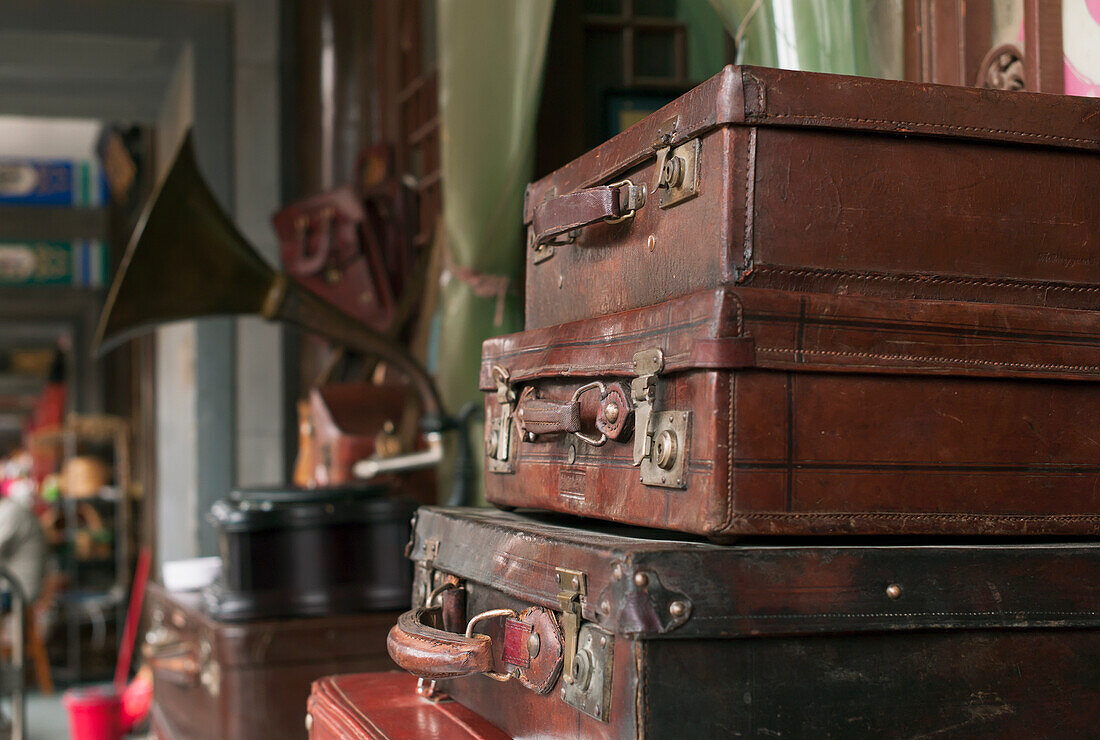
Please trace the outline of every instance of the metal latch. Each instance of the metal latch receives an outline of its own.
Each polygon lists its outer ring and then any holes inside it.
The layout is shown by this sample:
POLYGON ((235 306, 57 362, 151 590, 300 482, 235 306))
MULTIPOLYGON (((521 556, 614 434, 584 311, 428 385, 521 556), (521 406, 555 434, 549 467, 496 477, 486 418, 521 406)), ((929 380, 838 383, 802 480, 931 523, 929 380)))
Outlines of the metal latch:
MULTIPOLYGON (((500 411, 499 417, 492 422, 487 443, 487 454, 490 464, 490 470, 500 470, 500 464, 509 462, 512 419, 516 402, 516 395, 510 384, 510 376, 508 370, 498 365, 493 365, 492 370, 497 389, 496 393, 500 411)), ((505 470, 509 469, 504 465, 505 470)))
POLYGON ((587 595, 587 579, 583 572, 562 568, 555 568, 558 587, 558 603, 561 611, 560 624, 564 638, 563 665, 567 667, 562 679, 566 683, 571 683, 573 679, 569 669, 577 654, 578 639, 582 614, 582 601, 587 595))
POLYGON ((565 682, 561 690, 561 698, 567 704, 602 722, 609 722, 611 702, 614 647, 614 636, 589 622, 580 627, 578 651, 572 662, 564 665, 563 674, 571 679, 565 682))
POLYGON ((667 208, 689 199, 697 195, 699 178, 698 163, 701 143, 698 138, 673 148, 665 148, 658 150, 657 163, 657 181, 654 189, 659 194, 658 203, 660 208, 667 208))
POLYGON ((635 376, 631 383, 631 397, 635 411, 635 434, 633 454, 633 463, 636 467, 641 464, 642 460, 650 455, 652 446, 652 438, 651 419, 656 390, 657 374, 664 369, 664 358, 663 351, 659 349, 651 349, 636 353, 633 357, 633 368, 635 376))
POLYGON ((657 375, 664 369, 664 355, 659 348, 636 353, 633 358, 635 377, 631 383, 631 399, 635 408, 635 432, 633 454, 633 463, 640 468, 640 481, 646 485, 674 488, 685 487, 691 416, 690 411, 671 411, 655 412, 653 408, 656 394, 657 375))

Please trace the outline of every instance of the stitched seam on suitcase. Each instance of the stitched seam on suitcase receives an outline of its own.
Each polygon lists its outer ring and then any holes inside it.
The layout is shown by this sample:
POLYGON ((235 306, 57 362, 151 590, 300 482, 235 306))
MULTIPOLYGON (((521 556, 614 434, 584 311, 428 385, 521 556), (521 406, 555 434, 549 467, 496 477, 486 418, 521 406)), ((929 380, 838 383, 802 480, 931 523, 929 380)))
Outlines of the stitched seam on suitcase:
POLYGON ((888 519, 931 519, 955 521, 981 521, 985 520, 1004 521, 1071 521, 1100 522, 1100 515, 1088 514, 1015 515, 1011 514, 973 514, 926 512, 899 512, 887 513, 865 512, 802 513, 792 512, 739 513, 735 518, 740 520, 781 518, 788 519, 813 519, 834 520, 839 518, 888 519))
POLYGON ((727 505, 726 518, 717 531, 721 531, 729 528, 733 522, 734 508, 734 460, 735 428, 736 424, 735 413, 736 384, 738 373, 729 373, 729 379, 727 386, 729 395, 727 423, 727 505))
POLYGON ((937 130, 1002 134, 1073 143, 1100 144, 1100 139, 1070 137, 980 126, 963 126, 941 123, 870 118, 788 113, 765 113, 751 116, 755 118, 772 119, 788 118, 813 121, 826 121, 865 124, 887 124, 903 126, 922 127, 937 130))
POLYGON ((978 367, 1002 367, 1025 368, 1046 370, 1083 371, 1100 371, 1100 365, 1066 365, 1046 363, 1002 362, 1001 361, 917 355, 893 354, 880 354, 863 352, 785 348, 781 347, 758 347, 756 352, 773 352, 778 353, 878 359, 884 360, 919 361, 966 365, 978 367))
POLYGON ((762 266, 754 269, 753 274, 757 275, 769 273, 783 274, 796 277, 807 276, 832 276, 896 282, 943 283, 989 287, 1002 287, 1070 292, 1100 292, 1100 286, 1076 285, 1065 285, 1052 282, 1012 280, 1001 280, 933 275, 892 274, 839 270, 828 268, 788 268, 773 266, 762 266))
POLYGON ((650 715, 648 681, 650 671, 645 669, 644 660, 644 640, 634 640, 634 649, 635 675, 641 676, 640 693, 635 702, 635 737, 644 740, 646 729, 643 723, 650 715))
POLYGON ((742 271, 751 270, 754 254, 752 237, 754 225, 754 172, 756 133, 755 128, 750 130, 748 144, 746 148, 744 204, 744 217, 745 221, 743 251, 743 258, 742 271))
MULTIPOLYGON (((1100 613, 1093 611, 1055 611, 1012 610, 1008 611, 989 611, 937 612, 933 611, 911 612, 864 612, 797 614, 753 614, 742 617, 753 619, 794 620, 817 619, 876 618, 891 617, 904 618, 927 617, 1010 617, 1017 622, 1020 614, 1032 619, 1043 618, 1094 617, 1100 613)), ((701 621, 726 621, 729 616, 711 617, 693 616, 693 619, 701 621)))

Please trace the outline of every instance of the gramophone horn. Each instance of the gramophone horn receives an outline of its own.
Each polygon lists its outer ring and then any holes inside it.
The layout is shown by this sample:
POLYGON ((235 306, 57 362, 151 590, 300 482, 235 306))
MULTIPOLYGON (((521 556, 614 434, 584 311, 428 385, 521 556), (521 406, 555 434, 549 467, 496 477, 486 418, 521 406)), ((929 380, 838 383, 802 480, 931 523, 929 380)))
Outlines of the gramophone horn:
POLYGON ((410 378, 422 396, 425 431, 436 432, 443 428, 444 418, 435 385, 422 366, 400 346, 310 292, 296 286, 284 273, 274 271, 243 237, 219 205, 198 172, 190 131, 180 146, 170 170, 157 187, 138 222, 109 293, 97 330, 96 345, 99 354, 134 336, 168 322, 216 315, 259 314, 268 319, 290 322, 353 349, 384 360, 410 378))

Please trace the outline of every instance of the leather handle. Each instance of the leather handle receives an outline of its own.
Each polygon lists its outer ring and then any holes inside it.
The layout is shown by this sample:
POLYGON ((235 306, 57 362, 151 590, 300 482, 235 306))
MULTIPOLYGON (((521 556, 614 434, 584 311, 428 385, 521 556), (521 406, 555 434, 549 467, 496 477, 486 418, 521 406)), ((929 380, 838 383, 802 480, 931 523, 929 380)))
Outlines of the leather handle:
POLYGON ((608 434, 601 432, 599 437, 592 436, 581 431, 581 395, 590 390, 597 390, 601 400, 607 395, 607 385, 601 381, 594 381, 577 388, 568 402, 551 401, 539 398, 534 388, 529 386, 523 390, 517 403, 516 417, 518 426, 524 437, 533 442, 541 434, 570 433, 590 445, 601 446, 607 442, 608 434))
POLYGON ((306 255, 310 241, 309 234, 309 218, 303 214, 296 223, 299 234, 298 248, 299 252, 296 259, 287 262, 287 271, 296 276, 302 277, 315 275, 320 273, 328 262, 334 241, 335 223, 336 218, 334 210, 330 207, 321 212, 322 220, 328 225, 325 233, 319 237, 319 245, 317 251, 310 255, 306 255))
POLYGON ((581 406, 579 396, 565 402, 561 402, 537 398, 532 387, 524 389, 518 401, 516 415, 518 426, 522 432, 534 434, 575 433, 581 430, 581 406))
POLYGON ((442 625, 442 609, 438 607, 413 609, 400 615, 396 625, 390 630, 387 641, 389 655, 399 667, 418 677, 430 679, 446 679, 493 672, 493 654, 491 640, 487 635, 476 633, 469 637, 440 629, 442 625))
POLYGON ((616 221, 631 217, 637 209, 646 203, 646 185, 635 186, 630 180, 615 184, 584 189, 552 198, 540 204, 535 208, 532 221, 535 245, 540 245, 550 241, 556 237, 586 226, 603 221, 616 221))

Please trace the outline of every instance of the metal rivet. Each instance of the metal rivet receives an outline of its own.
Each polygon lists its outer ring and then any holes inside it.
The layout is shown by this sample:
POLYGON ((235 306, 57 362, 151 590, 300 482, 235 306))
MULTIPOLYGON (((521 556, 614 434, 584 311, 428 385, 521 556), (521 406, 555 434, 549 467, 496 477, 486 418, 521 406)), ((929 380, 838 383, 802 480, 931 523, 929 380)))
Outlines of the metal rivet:
POLYGON ((609 402, 604 409, 604 416, 608 423, 615 424, 619 417, 620 410, 618 404, 614 402, 609 402))
POLYGON ((649 234, 647 241, 647 247, 650 252, 654 251, 656 244, 655 234, 649 234))
POLYGON ((681 601, 673 601, 669 606, 669 613, 674 617, 682 617, 686 612, 687 607, 685 603, 681 601))
POLYGON ((600 610, 605 614, 610 614, 611 608, 609 601, 605 600, 600 603, 600 610))
POLYGON ((563 687, 560 693, 560 697, 564 700, 566 697, 566 689, 564 688, 563 687))
POLYGON ((575 445, 570 444, 567 451, 567 463, 571 465, 575 463, 577 455, 575 445))
POLYGON ((563 280, 563 275, 559 274, 558 283, 558 287, 560 290, 563 286, 564 278, 563 280))
POLYGON ((899 599, 902 593, 902 588, 897 583, 891 583, 886 588, 886 593, 887 597, 893 600, 899 599))
POLYGON ((596 718, 599 718, 601 714, 601 706, 597 703, 594 708, 594 714, 596 718))
POLYGON ((648 585, 649 579, 646 573, 642 572, 639 572, 634 575, 634 582, 637 587, 642 588, 646 587, 648 585))
POLYGON ((533 629, 527 640, 527 649, 531 658, 535 658, 539 654, 541 646, 541 639, 538 632, 533 629))
POLYGON ((573 576, 571 580, 571 585, 573 589, 578 589, 579 587, 579 580, 577 576, 573 576))
POLYGON ((562 577, 562 573, 558 572, 557 574, 556 572, 556 579, 559 584, 561 583, 562 577))
POLYGON ((606 645, 606 638, 605 636, 601 636, 599 642, 601 647, 607 646, 606 645))
POLYGON ((613 567, 612 571, 612 575, 614 580, 621 580, 623 573, 621 564, 616 563, 613 567))

